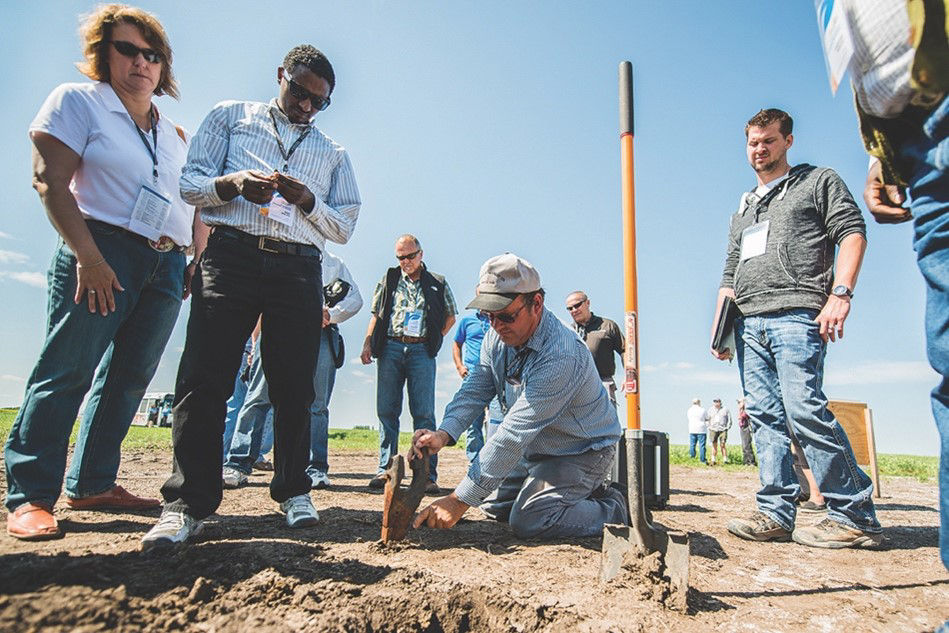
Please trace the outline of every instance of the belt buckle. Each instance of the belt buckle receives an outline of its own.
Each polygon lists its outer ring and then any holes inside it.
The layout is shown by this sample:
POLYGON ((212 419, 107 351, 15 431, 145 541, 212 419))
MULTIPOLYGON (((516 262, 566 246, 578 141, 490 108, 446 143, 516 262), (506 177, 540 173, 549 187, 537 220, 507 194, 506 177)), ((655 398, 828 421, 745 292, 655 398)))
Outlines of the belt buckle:
POLYGON ((264 251, 278 254, 282 251, 280 251, 275 248, 265 246, 268 241, 270 242, 279 243, 279 241, 269 237, 261 236, 258 241, 258 249, 264 251))
POLYGON ((158 252, 168 252, 175 248, 175 244, 169 236, 162 236, 156 241, 152 240, 148 240, 148 245, 154 250, 158 252))

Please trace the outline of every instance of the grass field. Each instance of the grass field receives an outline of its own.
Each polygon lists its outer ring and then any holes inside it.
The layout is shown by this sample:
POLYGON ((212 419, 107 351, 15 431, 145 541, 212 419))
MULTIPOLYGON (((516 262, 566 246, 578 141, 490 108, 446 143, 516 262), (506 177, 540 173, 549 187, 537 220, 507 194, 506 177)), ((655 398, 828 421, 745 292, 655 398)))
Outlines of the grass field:
MULTIPOLYGON (((938 457, 891 454, 879 453, 878 464, 881 476, 899 476, 912 477, 922 482, 935 481, 938 473, 938 457)), ((378 435, 376 431, 363 429, 331 429, 329 431, 329 450, 339 452, 349 452, 376 451, 378 447, 378 435)), ((150 449, 171 450, 171 433, 169 428, 151 428, 132 426, 123 444, 126 449, 150 449)), ((700 467, 698 459, 689 459, 687 445, 670 445, 670 464, 700 467)), ((726 470, 738 470, 755 468, 741 465, 741 446, 730 446, 728 454, 729 464, 720 467, 726 470)), ((4 438, 9 434, 17 409, 0 409, 0 437, 4 438)), ((407 447, 412 434, 404 431, 400 436, 400 446, 407 447)), ((73 430, 69 443, 75 442, 78 424, 73 430)), ((464 445, 463 440, 449 449, 460 450, 464 445)), ((706 456, 710 459, 711 453, 709 449, 706 456)))

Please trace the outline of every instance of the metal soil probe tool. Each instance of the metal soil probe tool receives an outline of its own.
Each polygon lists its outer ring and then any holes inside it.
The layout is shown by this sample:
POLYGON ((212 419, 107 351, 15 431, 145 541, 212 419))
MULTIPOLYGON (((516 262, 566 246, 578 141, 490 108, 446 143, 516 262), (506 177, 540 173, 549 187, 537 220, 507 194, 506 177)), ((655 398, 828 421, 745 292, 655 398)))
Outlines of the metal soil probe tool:
POLYGON ((610 581, 619 574, 627 557, 642 557, 659 551, 661 571, 670 579, 676 605, 684 609, 688 586, 689 562, 689 546, 687 534, 667 531, 650 523, 645 510, 643 487, 643 433, 641 429, 638 375, 638 313, 635 224, 635 198, 633 156, 633 87, 631 62, 623 61, 619 68, 620 132, 622 164, 623 218, 625 297, 626 371, 624 387, 627 399, 627 429, 625 433, 625 447, 627 459, 627 491, 631 525, 608 524, 604 526, 600 576, 603 581, 610 581))
POLYGON ((429 474, 428 450, 423 450, 423 457, 408 462, 412 472, 412 481, 408 488, 404 489, 399 486, 405 474, 404 457, 396 454, 385 472, 386 478, 381 535, 381 540, 385 543, 404 539, 415 512, 424 496, 429 474))

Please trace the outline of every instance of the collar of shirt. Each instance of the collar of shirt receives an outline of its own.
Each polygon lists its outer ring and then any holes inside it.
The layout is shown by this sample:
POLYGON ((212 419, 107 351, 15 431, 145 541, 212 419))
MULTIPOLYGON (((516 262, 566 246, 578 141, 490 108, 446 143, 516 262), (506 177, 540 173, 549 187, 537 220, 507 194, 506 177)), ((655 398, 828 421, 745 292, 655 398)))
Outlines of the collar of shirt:
POLYGON ((302 131, 308 127, 316 129, 316 116, 313 117, 306 123, 299 124, 291 122, 279 106, 276 98, 269 100, 268 105, 271 111, 278 122, 283 125, 289 126, 299 131, 302 131))

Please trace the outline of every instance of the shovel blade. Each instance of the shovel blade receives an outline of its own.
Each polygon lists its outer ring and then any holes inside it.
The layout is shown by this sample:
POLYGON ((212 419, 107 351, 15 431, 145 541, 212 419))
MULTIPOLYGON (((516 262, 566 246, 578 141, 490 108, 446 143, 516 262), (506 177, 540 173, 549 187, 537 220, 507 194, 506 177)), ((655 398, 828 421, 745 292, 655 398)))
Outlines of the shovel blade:
POLYGON ((661 530, 650 526, 644 529, 626 525, 614 524, 605 524, 601 557, 600 580, 604 582, 612 581, 622 573, 625 563, 630 557, 643 558, 659 551, 660 575, 669 583, 669 592, 665 602, 669 606, 681 611, 686 611, 689 573, 689 541, 686 533, 661 530))

